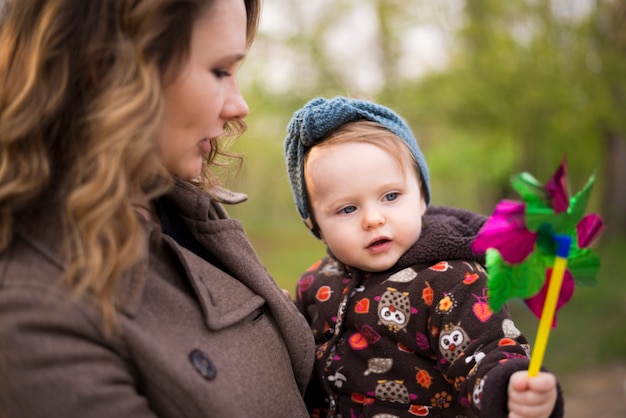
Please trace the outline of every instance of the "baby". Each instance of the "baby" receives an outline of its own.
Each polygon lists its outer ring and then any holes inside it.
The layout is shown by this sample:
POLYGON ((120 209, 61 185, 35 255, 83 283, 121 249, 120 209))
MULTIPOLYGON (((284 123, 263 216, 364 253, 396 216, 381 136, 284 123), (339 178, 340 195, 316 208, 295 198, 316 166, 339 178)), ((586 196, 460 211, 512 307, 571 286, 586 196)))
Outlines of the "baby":
POLYGON ((296 112, 291 120, 285 150, 289 179, 299 213, 311 231, 327 245, 329 255, 309 268, 300 278, 297 288, 297 304, 311 325, 317 344, 316 365, 305 399, 312 416, 369 417, 404 417, 427 416, 456 417, 562 417, 563 406, 555 376, 545 371, 532 378, 527 375, 529 344, 504 309, 493 313, 488 306, 483 256, 472 253, 471 244, 486 217, 456 208, 429 206, 431 194, 427 164, 408 125, 390 109, 368 101, 338 97, 330 100, 316 98, 296 112))

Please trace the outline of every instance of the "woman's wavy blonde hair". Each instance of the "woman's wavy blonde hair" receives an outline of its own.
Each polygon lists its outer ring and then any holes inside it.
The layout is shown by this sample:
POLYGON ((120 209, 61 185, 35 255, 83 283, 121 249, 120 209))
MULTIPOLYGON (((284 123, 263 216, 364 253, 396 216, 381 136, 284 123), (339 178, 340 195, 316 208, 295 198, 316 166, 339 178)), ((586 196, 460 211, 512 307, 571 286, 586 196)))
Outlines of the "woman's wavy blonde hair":
MULTIPOLYGON (((67 255, 67 280, 79 295, 89 291, 100 303, 106 329, 115 324, 114 296, 117 283, 122 273, 138 263, 146 256, 144 230, 133 207, 133 197, 151 199, 164 193, 172 185, 172 179, 159 161, 156 143, 162 117, 162 76, 166 69, 180 70, 188 57, 193 24, 203 11, 211 7, 213 0, 7 0, 0 14, 0 254, 12 243, 15 217, 32 207, 44 204, 52 189, 64 215, 67 255)), ((218 140, 212 142, 212 152, 205 161, 198 186, 208 189, 220 181, 209 166, 217 164, 216 157, 229 154, 219 148, 218 140)), ((261 0, 245 0, 248 21, 247 34, 249 46, 257 30, 261 0)), ((227 130, 234 137, 246 128, 242 120, 230 125, 227 130)))

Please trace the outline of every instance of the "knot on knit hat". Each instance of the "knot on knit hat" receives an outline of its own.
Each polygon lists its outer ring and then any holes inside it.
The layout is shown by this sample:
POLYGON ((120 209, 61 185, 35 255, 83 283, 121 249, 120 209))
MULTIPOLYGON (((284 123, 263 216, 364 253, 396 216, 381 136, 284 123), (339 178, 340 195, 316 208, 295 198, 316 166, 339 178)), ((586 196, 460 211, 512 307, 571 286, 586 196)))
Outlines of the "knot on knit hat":
POLYGON ((336 129, 348 123, 360 120, 366 120, 378 123, 403 140, 408 146, 416 160, 420 175, 425 202, 428 204, 430 200, 430 188, 428 168, 424 157, 410 128, 398 115, 388 108, 369 101, 349 98, 339 96, 332 99, 327 99, 319 97, 311 100, 300 109, 295 112, 288 126, 288 135, 285 140, 284 149, 288 175, 296 206, 302 218, 315 235, 319 238, 319 232, 313 229, 304 176, 304 158, 309 149, 318 143, 323 141, 336 129))

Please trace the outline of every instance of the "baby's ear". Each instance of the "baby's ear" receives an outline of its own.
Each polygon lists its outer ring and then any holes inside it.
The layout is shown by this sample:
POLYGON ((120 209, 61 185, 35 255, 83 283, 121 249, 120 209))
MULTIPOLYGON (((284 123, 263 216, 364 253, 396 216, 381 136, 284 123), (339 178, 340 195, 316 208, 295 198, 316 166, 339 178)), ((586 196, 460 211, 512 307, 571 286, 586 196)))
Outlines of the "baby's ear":
POLYGON ((424 216, 425 213, 427 208, 427 205, 423 195, 423 193, 420 198, 420 208, 421 216, 424 216))

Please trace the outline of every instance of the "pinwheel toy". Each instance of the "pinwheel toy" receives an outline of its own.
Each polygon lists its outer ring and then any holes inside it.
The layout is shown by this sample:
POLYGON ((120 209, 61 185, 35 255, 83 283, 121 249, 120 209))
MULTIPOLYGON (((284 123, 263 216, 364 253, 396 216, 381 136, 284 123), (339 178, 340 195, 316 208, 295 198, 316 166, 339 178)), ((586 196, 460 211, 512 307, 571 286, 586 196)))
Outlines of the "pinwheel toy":
POLYGON ((489 275, 487 286, 489 304, 492 310, 497 311, 511 298, 522 298, 530 309, 540 320, 529 367, 529 376, 537 375, 541 366, 551 328, 556 325, 556 312, 573 296, 574 284, 591 286, 596 284, 596 276, 600 263, 598 255, 588 248, 603 228, 603 222, 598 214, 583 215, 595 180, 595 174, 591 176, 582 190, 570 198, 567 188, 566 164, 564 160, 547 184, 542 185, 529 173, 515 174, 511 179, 512 186, 524 201, 503 200, 498 204, 472 244, 473 251, 486 254, 486 265, 489 275))

